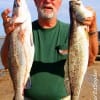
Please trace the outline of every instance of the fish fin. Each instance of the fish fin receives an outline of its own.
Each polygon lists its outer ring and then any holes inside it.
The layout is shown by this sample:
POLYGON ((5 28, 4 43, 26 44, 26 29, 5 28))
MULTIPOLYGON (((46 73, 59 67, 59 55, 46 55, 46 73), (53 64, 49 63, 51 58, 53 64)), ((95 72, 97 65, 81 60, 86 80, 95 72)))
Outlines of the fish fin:
POLYGON ((30 43, 32 47, 33 45, 33 36, 31 32, 30 37, 30 43))
POLYGON ((23 29, 25 30, 21 30, 18 35, 19 38, 22 43, 24 43, 25 35, 25 31, 27 30, 23 29))
POLYGON ((29 77, 26 84, 25 89, 30 89, 32 86, 31 82, 31 78, 29 77))

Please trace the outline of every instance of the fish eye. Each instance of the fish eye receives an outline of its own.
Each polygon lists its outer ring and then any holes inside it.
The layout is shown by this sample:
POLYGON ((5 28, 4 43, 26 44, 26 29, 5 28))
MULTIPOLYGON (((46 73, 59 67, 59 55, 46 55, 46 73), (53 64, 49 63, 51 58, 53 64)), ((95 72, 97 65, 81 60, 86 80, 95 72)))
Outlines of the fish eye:
POLYGON ((80 5, 78 6, 82 5, 79 3, 75 3, 75 5, 80 5))

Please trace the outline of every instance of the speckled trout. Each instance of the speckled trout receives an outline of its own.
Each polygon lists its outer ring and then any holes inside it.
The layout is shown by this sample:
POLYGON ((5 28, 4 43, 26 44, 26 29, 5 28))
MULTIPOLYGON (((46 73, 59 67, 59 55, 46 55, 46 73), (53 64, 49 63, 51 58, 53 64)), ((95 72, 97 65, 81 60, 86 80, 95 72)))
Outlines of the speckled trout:
POLYGON ((68 59, 66 62, 64 68, 65 66, 65 86, 66 86, 67 91, 71 91, 68 93, 71 94, 71 100, 79 100, 79 96, 83 80, 87 69, 89 56, 89 39, 88 32, 86 30, 87 26, 82 24, 82 22, 86 20, 86 18, 89 18, 93 16, 92 12, 91 12, 85 8, 81 0, 70 0, 69 3, 70 20, 70 31, 69 42, 68 59), (70 86, 70 88, 69 90, 67 85, 68 85, 68 80, 70 83, 69 82, 70 86))
POLYGON ((28 7, 26 3, 26 0, 14 0, 14 3, 12 16, 11 23, 20 23, 20 25, 11 33, 10 38, 9 53, 8 57, 9 63, 9 69, 10 73, 14 88, 15 93, 14 98, 13 100, 24 100, 23 93, 23 91, 28 81, 30 74, 30 72, 32 65, 34 57, 34 48, 32 32, 31 17, 29 12, 28 7))

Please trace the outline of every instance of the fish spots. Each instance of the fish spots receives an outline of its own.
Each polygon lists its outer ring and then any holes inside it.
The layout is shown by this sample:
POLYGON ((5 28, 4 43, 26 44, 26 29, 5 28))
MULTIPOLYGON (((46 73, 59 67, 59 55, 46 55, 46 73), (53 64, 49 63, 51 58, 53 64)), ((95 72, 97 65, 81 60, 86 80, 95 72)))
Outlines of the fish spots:
POLYGON ((21 42, 24 43, 25 35, 25 31, 27 30, 22 30, 18 33, 18 37, 21 42))

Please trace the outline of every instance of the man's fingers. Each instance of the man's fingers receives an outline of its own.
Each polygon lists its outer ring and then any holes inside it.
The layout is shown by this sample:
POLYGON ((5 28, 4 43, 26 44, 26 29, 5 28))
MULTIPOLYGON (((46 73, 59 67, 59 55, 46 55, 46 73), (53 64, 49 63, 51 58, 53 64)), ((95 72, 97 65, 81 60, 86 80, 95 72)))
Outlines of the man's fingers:
POLYGON ((12 11, 10 11, 9 7, 8 9, 5 9, 2 13, 1 15, 3 20, 3 24, 4 26, 5 32, 7 35, 13 32, 15 28, 19 26, 21 23, 15 23, 12 21, 15 20, 16 18, 16 16, 13 16, 13 20, 12 19, 11 21, 11 17, 7 15, 12 11))
POLYGON ((85 19, 83 23, 86 25, 91 25, 93 18, 94 17, 89 17, 85 19))
POLYGON ((15 28, 21 25, 23 23, 15 23, 13 24, 15 28))
POLYGON ((10 13, 10 9, 7 9, 3 11, 1 15, 3 20, 3 24, 5 25, 5 24, 10 22, 11 18, 7 15, 10 13))
POLYGON ((6 23, 5 28, 6 28, 5 32, 8 34, 12 33, 15 29, 16 28, 22 24, 18 23, 15 24, 13 23, 14 24, 6 23))
POLYGON ((59 53, 63 55, 67 55, 68 54, 68 50, 59 50, 59 53))
POLYGON ((4 26, 5 26, 5 32, 7 35, 11 33, 14 29, 15 28, 13 24, 6 23, 4 26))
POLYGON ((9 8, 8 8, 4 10, 1 15, 4 20, 5 20, 10 12, 11 12, 9 8))

